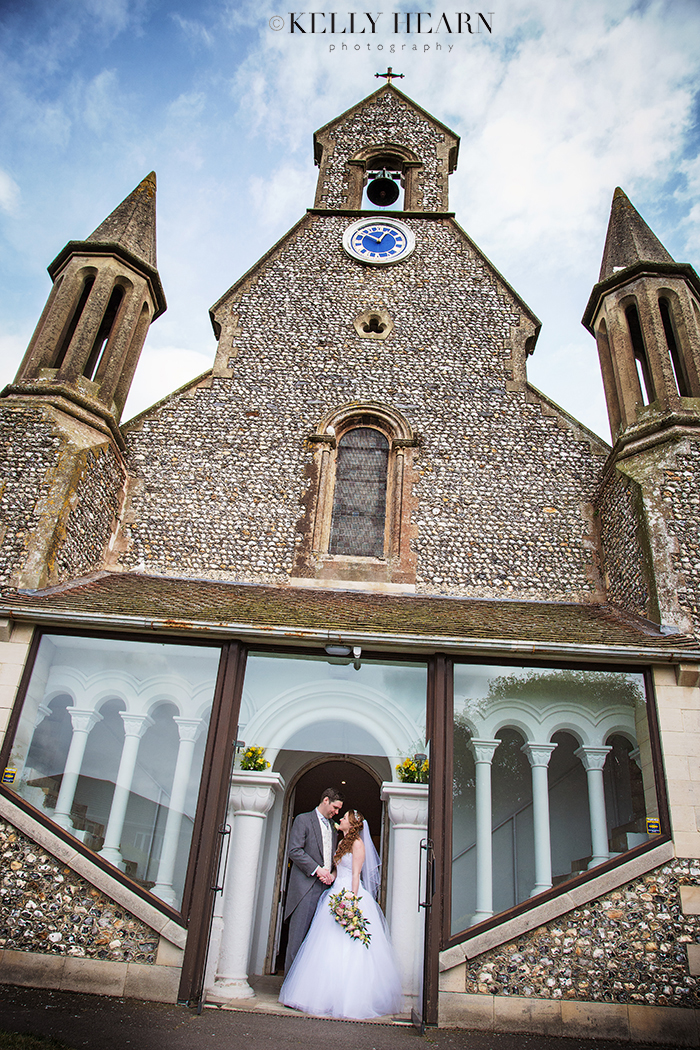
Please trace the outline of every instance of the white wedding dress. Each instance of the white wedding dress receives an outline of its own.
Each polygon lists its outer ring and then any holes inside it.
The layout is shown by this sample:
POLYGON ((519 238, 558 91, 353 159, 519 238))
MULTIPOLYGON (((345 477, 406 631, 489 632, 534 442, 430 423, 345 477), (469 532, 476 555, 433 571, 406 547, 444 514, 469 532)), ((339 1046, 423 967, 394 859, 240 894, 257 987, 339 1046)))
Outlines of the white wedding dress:
POLYGON ((308 1014, 360 1020, 397 1013, 401 1005, 401 985, 384 915, 373 897, 361 883, 358 895, 362 912, 369 921, 370 943, 368 947, 349 936, 337 922, 330 911, 329 896, 344 888, 352 890, 352 856, 349 852, 338 861, 336 881, 321 896, 309 931, 281 988, 279 1002, 308 1014))

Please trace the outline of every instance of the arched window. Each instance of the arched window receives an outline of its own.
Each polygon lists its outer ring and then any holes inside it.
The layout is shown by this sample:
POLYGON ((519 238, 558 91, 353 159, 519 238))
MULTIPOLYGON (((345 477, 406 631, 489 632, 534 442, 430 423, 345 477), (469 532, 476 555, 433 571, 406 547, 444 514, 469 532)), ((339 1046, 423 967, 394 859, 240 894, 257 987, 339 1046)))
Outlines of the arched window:
POLYGON ((335 483, 329 552, 335 554, 382 557, 384 552, 389 441, 380 431, 367 427, 358 427, 346 433, 338 442, 335 483))
POLYGON ((661 297, 658 302, 666 341, 672 364, 678 392, 682 398, 692 396, 675 328, 671 305, 667 298, 661 297))
POLYGON ((417 439, 408 421, 392 407, 372 402, 354 402, 329 412, 308 439, 313 458, 307 467, 311 482, 304 500, 305 512, 299 524, 300 539, 297 545, 293 577, 302 580, 314 578, 326 581, 361 581, 365 585, 378 584, 415 585, 416 554, 411 548, 411 539, 417 534, 413 519, 415 503, 413 488, 417 478, 414 468, 417 439))
POLYGON ((95 378, 99 368, 105 348, 112 333, 119 308, 124 297, 124 288, 118 285, 113 290, 99 328, 94 340, 91 351, 83 371, 84 376, 91 380, 95 378))
POLYGON ((634 357, 637 369, 643 403, 650 404, 656 399, 651 372, 644 340, 637 306, 633 304, 626 307, 625 314, 628 324, 634 357))
POLYGON ((67 352, 85 308, 89 296, 95 281, 95 273, 90 273, 84 279, 79 297, 66 328, 65 329, 57 349, 52 367, 59 368, 63 365, 67 352))

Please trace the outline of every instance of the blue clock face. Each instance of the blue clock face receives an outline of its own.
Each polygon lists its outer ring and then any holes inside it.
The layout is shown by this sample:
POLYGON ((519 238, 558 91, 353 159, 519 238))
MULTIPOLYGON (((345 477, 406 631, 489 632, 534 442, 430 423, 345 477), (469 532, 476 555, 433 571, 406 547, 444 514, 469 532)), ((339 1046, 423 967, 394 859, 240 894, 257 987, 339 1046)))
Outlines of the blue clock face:
POLYGON ((414 235, 405 224, 397 220, 381 221, 369 218, 360 220, 352 224, 345 232, 343 242, 346 251, 357 260, 372 264, 379 265, 400 260, 411 254, 415 245, 414 235))
POLYGON ((389 227, 379 224, 375 224, 356 232, 351 242, 353 247, 358 254, 372 258, 386 259, 401 253, 406 243, 405 239, 401 233, 389 227))

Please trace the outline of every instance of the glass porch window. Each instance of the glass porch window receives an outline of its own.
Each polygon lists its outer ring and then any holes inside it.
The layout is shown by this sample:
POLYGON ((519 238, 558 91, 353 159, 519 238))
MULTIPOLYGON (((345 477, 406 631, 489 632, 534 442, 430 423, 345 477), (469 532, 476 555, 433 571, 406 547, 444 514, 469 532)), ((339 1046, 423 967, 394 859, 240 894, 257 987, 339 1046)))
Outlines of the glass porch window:
POLYGON ((454 668, 452 935, 623 853, 648 839, 647 817, 658 818, 643 674, 623 672, 461 665, 454 668))
POLYGON ((44 634, 40 644, 8 764, 16 773, 10 788, 90 848, 173 907, 180 907, 202 767, 206 734, 221 651, 217 648, 44 634))

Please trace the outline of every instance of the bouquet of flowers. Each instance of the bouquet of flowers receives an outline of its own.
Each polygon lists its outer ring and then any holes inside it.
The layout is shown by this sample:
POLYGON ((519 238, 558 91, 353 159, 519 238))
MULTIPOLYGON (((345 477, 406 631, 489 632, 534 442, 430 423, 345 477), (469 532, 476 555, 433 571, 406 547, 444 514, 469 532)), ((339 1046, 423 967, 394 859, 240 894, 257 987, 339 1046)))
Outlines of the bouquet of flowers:
POLYGON ((269 767, 270 763, 264 759, 265 749, 261 747, 249 746, 242 755, 240 766, 242 770, 253 771, 263 771, 269 767))
POLYGON ((367 929, 370 921, 362 915, 358 899, 353 893, 343 888, 337 893, 330 896, 329 901, 330 910, 336 920, 344 929, 349 936, 360 941, 365 947, 369 947, 371 936, 367 929))
POLYGON ((400 764, 395 767, 400 781, 404 783, 413 783, 424 784, 428 783, 429 775, 429 761, 426 759, 419 763, 413 758, 407 757, 400 764))

